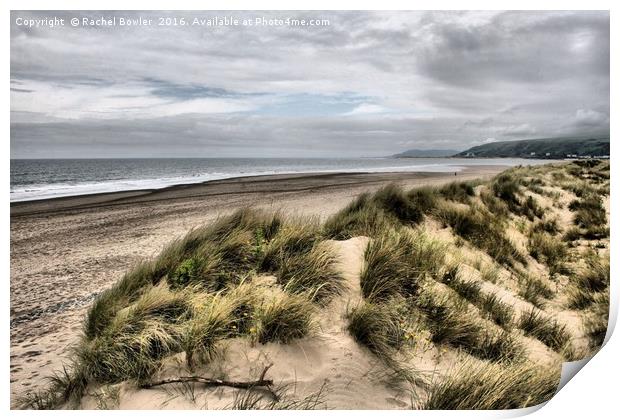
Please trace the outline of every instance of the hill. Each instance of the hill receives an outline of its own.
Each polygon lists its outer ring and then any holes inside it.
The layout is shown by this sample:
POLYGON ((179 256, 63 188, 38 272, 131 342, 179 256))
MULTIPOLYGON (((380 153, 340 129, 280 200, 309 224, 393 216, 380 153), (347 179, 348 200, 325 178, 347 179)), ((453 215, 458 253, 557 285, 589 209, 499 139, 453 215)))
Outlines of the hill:
POLYGON ((449 157, 453 156, 459 153, 459 150, 430 149, 426 150, 420 149, 412 149, 404 152, 393 155, 392 157, 399 158, 428 158, 449 157))
POLYGON ((495 142, 473 147, 455 155, 459 157, 508 157, 531 158, 546 158, 553 159, 570 157, 591 156, 609 156, 610 152, 610 142, 609 137, 600 137, 596 138, 554 138, 495 142))

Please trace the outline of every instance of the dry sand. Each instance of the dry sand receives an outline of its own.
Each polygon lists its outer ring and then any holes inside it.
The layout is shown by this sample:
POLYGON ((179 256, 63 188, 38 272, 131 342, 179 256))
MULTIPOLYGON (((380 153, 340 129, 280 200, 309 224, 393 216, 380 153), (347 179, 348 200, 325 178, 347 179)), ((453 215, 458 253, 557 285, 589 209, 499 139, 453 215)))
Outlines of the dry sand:
MULTIPOLYGON (((242 206, 253 206, 281 210, 287 214, 315 215, 324 218, 343 207, 361 192, 374 190, 390 182, 395 182, 405 187, 439 184, 459 180, 490 177, 506 168, 501 166, 475 166, 458 173, 435 173, 335 174, 252 177, 173 187, 160 190, 126 192, 12 204, 11 210, 11 405, 15 406, 16 398, 44 384, 46 376, 61 368, 70 347, 78 339, 86 310, 96 295, 114 283, 137 261, 156 255, 166 243, 193 228, 242 206)), ((330 369, 341 365, 342 375, 351 369, 367 369, 368 358, 358 354, 353 366, 341 363, 352 358, 346 354, 338 355, 341 342, 335 341, 333 363, 315 363, 313 369, 330 369)), ((395 408, 406 403, 385 392, 384 401, 395 408)), ((358 268, 354 265, 347 267, 347 277, 355 283, 358 268)), ((325 329, 326 334, 341 335, 337 322, 325 329)), ((345 246, 340 252, 353 252, 360 243, 352 242, 353 251, 345 246)), ((303 357, 312 357, 312 348, 307 348, 303 357)))

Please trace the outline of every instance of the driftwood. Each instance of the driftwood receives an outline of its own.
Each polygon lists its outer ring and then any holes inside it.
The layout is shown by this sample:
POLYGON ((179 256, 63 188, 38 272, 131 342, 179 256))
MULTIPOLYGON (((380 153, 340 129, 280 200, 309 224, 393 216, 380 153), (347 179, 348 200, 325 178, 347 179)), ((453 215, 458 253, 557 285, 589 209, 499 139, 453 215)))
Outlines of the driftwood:
POLYGON ((273 385, 273 380, 264 378, 267 372, 273 365, 272 363, 264 368, 258 380, 252 381, 233 381, 209 378, 198 376, 186 376, 175 378, 162 380, 150 383, 142 384, 142 388, 150 388, 167 384, 182 383, 195 382, 203 384, 208 387, 212 387, 223 386, 241 389, 252 389, 256 387, 266 387, 268 388, 273 385))

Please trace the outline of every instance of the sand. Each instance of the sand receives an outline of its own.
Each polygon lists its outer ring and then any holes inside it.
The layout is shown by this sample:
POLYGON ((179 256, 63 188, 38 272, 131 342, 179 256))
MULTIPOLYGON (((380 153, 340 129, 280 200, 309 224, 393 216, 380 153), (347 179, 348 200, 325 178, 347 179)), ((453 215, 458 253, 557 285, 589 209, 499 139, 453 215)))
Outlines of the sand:
MULTIPOLYGON (((490 177, 506 168, 501 166, 477 166, 467 168, 456 176, 452 173, 319 174, 251 177, 180 186, 151 191, 135 191, 11 204, 11 404, 15 407, 17 398, 45 383, 45 377, 62 367, 71 346, 78 340, 86 310, 96 295, 114 283, 136 262, 156 255, 167 242, 184 234, 192 228, 208 222, 241 206, 253 206, 281 211, 287 214, 315 215, 324 218, 340 209, 362 192, 371 191, 392 182, 408 187, 490 177)), ((350 340, 336 323, 322 329, 334 343, 332 363, 321 365, 321 369, 338 369, 332 376, 369 369, 370 359, 366 353, 352 357, 347 352, 340 354, 342 348, 352 348, 351 343, 344 346, 339 340, 350 340)), ((386 390, 381 396, 383 406, 402 407, 406 402, 386 390)), ((347 261, 359 260, 359 241, 340 245, 340 252, 354 253, 347 261)), ((308 343, 303 353, 309 358, 324 345, 321 340, 308 343)), ((354 264, 344 268, 351 285, 355 284, 359 268, 354 264)), ((320 386, 317 380, 308 385, 311 389, 320 386)), ((334 309, 340 311, 345 302, 340 302, 334 309)), ((320 378, 320 372, 313 372, 312 377, 320 378)), ((284 376, 292 373, 273 371, 284 376)), ((138 409, 139 401, 133 401, 134 407, 138 409)), ((339 319, 335 312, 332 319, 339 319)), ((367 392, 380 392, 376 389, 367 392)))

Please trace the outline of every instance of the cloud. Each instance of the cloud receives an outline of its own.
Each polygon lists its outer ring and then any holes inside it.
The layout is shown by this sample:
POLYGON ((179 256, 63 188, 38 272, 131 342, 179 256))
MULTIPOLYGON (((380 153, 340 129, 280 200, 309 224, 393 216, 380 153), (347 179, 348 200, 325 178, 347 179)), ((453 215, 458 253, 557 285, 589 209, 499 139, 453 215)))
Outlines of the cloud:
POLYGON ((359 105, 352 110, 343 114, 343 115, 348 116, 361 115, 374 114, 378 114, 387 112, 387 109, 379 105, 373 104, 364 103, 359 105))
POLYGON ((314 156, 381 156, 400 151, 404 144, 439 144, 458 149, 489 138, 498 140, 609 133, 609 12, 330 12, 234 12, 225 13, 240 18, 329 18, 330 26, 306 28, 292 27, 85 27, 29 28, 15 25, 16 18, 124 16, 156 19, 160 17, 211 18, 223 12, 135 12, 66 11, 60 12, 11 12, 11 152, 13 157, 80 156, 222 156, 243 155, 306 156, 310 147, 314 156))
POLYGON ((605 113, 596 111, 591 109, 577 109, 575 117, 575 125, 601 127, 609 123, 609 115, 605 113))

